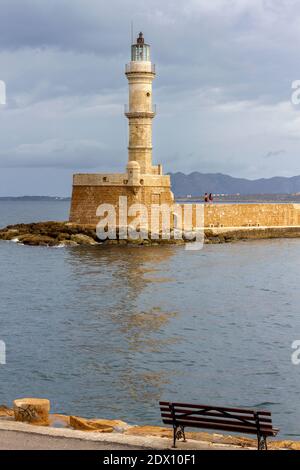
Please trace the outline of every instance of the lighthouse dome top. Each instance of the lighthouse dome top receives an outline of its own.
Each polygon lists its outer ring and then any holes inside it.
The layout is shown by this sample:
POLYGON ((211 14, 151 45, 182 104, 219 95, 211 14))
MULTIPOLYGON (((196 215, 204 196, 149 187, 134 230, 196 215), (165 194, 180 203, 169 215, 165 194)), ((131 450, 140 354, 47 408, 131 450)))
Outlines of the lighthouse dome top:
POLYGON ((131 61, 150 61, 150 46, 144 42, 143 32, 140 32, 137 38, 136 43, 131 46, 131 61))

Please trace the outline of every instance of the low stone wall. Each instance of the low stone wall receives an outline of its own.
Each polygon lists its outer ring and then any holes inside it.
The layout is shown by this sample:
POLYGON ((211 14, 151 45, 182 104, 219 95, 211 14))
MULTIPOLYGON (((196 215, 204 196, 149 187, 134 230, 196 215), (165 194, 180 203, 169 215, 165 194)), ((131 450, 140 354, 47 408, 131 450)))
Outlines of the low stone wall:
POLYGON ((300 226, 300 204, 263 204, 206 204, 204 207, 204 219, 205 227, 253 227, 257 226, 274 227, 300 226))
MULTIPOLYGON (((192 222, 194 228, 199 227, 199 221, 204 221, 204 228, 227 228, 236 227, 240 228, 251 227, 300 227, 300 204, 274 203, 266 203, 244 204, 240 203, 234 204, 216 204, 209 203, 205 204, 192 204, 192 222), (203 215, 201 220, 201 211, 203 215), (197 221, 197 212, 199 220, 197 221)), ((183 211, 185 206, 190 204, 180 204, 183 211)))

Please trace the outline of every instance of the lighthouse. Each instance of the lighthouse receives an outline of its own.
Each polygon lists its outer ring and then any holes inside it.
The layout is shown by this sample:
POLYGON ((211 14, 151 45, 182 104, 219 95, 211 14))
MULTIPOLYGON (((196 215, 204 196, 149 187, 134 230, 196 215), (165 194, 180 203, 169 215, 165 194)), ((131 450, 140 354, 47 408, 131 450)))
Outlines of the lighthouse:
POLYGON ((126 74, 129 85, 129 104, 125 108, 125 114, 129 122, 128 162, 136 162, 139 166, 140 172, 144 174, 153 174, 152 161, 152 121, 155 116, 155 110, 152 100, 152 83, 155 77, 155 66, 151 63, 150 56, 150 46, 144 42, 143 32, 140 32, 135 44, 131 45, 131 59, 130 63, 126 65, 126 74))
MULTIPOLYGON (((77 174, 73 175, 73 185, 70 218, 71 222, 83 224, 98 224, 97 208, 102 205, 108 204, 112 206, 118 211, 121 198, 127 197, 127 205, 138 203, 142 204, 151 212, 152 205, 164 205, 172 206, 174 202, 169 175, 164 175, 161 164, 153 165, 152 156, 152 123, 156 113, 152 98, 152 84, 155 77, 155 68, 151 61, 149 44, 145 43, 143 33, 139 33, 135 43, 131 45, 131 53, 130 62, 126 64, 125 73, 128 81, 129 89, 128 103, 125 107, 125 115, 129 122, 128 153, 126 168, 123 173, 99 173, 77 174)), ((99 155, 99 164, 101 164, 102 155, 99 155)))

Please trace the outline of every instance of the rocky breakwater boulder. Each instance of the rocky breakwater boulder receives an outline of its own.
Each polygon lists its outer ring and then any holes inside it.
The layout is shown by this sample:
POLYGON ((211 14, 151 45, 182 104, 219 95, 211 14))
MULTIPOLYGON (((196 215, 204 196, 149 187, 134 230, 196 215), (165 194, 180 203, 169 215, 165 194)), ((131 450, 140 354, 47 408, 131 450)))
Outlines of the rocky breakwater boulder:
POLYGON ((50 401, 46 399, 34 398, 23 398, 21 399, 16 399, 13 403, 14 416, 16 421, 29 423, 32 424, 44 426, 48 426, 49 424, 50 401))
POLYGON ((135 245, 144 246, 149 245, 153 246, 158 245, 180 245, 185 244, 186 240, 181 239, 177 240, 171 235, 170 239, 165 239, 159 233, 157 238, 152 237, 150 232, 148 238, 142 239, 118 239, 118 229, 116 232, 117 239, 109 239, 102 241, 98 239, 95 226, 75 224, 67 222, 55 222, 49 221, 43 222, 27 224, 19 224, 7 226, 6 228, 0 229, 0 240, 13 241, 24 245, 37 246, 70 246, 87 245, 91 246, 100 244, 105 245, 135 245))
MULTIPOLYGON (((182 239, 177 239, 172 232, 169 239, 164 238, 160 232, 155 239, 149 231, 148 238, 126 239, 118 239, 118 228, 116 231, 116 239, 108 239, 104 241, 99 240, 97 236, 95 225, 83 225, 66 222, 58 222, 48 221, 38 223, 10 225, 0 230, 0 240, 13 241, 24 245, 39 246, 74 246, 83 245, 87 246, 100 245, 127 245, 144 246, 167 245, 181 245, 186 243, 196 241, 188 239, 191 237, 182 236, 182 239)), ((259 227, 255 226, 232 229, 218 227, 214 228, 206 228, 204 232, 204 243, 208 244, 231 243, 239 240, 258 239, 285 238, 300 238, 300 227, 259 227)))
POLYGON ((0 230, 0 240, 14 241, 21 244, 33 246, 66 246, 89 245, 95 245, 99 243, 95 229, 93 226, 86 226, 64 222, 51 222, 43 222, 27 224, 20 224, 12 225, 0 230))
POLYGON ((96 245, 99 243, 91 237, 87 235, 81 234, 74 234, 76 235, 71 235, 71 242, 73 242, 80 245, 96 245))
POLYGON ((218 227, 210 229, 205 229, 205 243, 209 244, 230 243, 242 240, 246 241, 247 240, 272 239, 281 238, 285 239, 288 238, 300 238, 300 226, 288 227, 274 227, 246 226, 241 228, 225 228, 218 227))
POLYGON ((9 408, 5 405, 0 405, 0 418, 10 418, 14 416, 14 412, 13 409, 9 408))

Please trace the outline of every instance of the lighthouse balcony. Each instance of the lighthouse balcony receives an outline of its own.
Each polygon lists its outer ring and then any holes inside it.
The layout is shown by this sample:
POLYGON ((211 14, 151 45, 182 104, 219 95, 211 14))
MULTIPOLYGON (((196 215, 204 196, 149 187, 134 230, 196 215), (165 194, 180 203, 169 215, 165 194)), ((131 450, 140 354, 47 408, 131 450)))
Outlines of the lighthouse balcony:
POLYGON ((132 74, 139 73, 149 73, 155 75, 156 71, 155 66, 155 64, 153 64, 149 61, 139 61, 141 62, 135 61, 131 61, 130 63, 126 64, 125 69, 125 74, 129 74, 134 73, 132 74))

